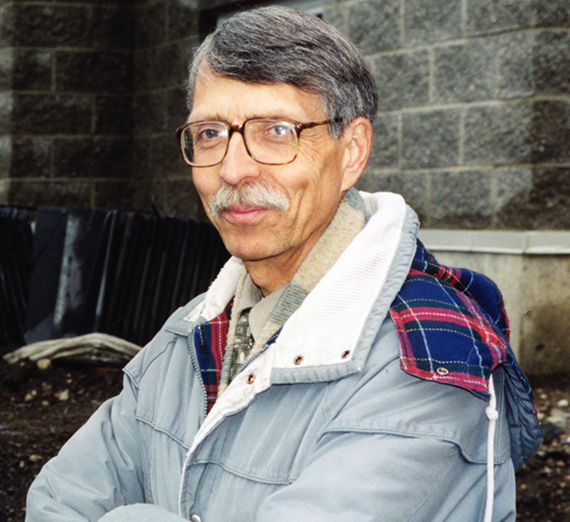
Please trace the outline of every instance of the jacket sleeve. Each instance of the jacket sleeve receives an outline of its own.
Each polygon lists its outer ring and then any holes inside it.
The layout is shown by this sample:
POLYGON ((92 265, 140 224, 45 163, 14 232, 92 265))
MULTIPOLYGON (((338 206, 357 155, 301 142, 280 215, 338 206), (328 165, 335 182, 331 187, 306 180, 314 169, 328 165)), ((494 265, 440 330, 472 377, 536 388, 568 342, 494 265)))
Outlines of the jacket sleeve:
POLYGON ((26 522, 74 522, 97 521, 108 512, 119 506, 140 502, 144 502, 143 467, 138 428, 135 418, 137 389, 128 377, 125 377, 123 391, 118 396, 104 403, 82 428, 64 445, 58 456, 47 463, 33 483, 28 493, 26 522))

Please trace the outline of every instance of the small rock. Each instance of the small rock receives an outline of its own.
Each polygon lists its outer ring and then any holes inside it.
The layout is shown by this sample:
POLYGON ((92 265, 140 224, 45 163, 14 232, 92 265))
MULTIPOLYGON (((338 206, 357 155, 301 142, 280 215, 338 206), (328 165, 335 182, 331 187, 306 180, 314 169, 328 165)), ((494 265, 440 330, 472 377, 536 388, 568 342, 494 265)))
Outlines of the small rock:
POLYGON ((569 400, 567 399, 562 399, 557 402, 557 407, 560 408, 567 408, 570 404, 569 400))
POLYGON ((550 413, 550 414, 546 419, 546 421, 558 427, 562 430, 566 430, 568 426, 568 419, 569 415, 568 413, 556 408, 553 408, 550 413))
POLYGON ((61 401, 65 401, 69 400, 70 396, 70 393, 67 389, 55 394, 56 398, 57 398, 61 401))
POLYGON ((35 390, 30 391, 32 392, 27 393, 24 399, 25 402, 29 402, 33 400, 37 395, 37 391, 35 390))
POLYGON ((40 461, 44 459, 44 457, 40 455, 36 454, 33 454, 29 456, 29 461, 34 463, 40 461))
POLYGON ((46 371, 52 368, 52 364, 51 360, 46 358, 42 358, 37 361, 37 366, 40 371, 46 371))

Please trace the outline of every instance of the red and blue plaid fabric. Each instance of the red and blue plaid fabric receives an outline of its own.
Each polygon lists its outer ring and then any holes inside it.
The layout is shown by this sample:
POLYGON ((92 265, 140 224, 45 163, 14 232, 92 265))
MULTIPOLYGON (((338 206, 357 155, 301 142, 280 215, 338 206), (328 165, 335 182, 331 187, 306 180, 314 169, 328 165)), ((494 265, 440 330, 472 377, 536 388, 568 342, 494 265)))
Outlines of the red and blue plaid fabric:
POLYGON ((516 376, 527 392, 531 394, 528 382, 517 363, 508 342, 509 332, 508 322, 500 292, 494 283, 485 276, 468 270, 451 268, 439 264, 433 256, 419 242, 409 275, 393 303, 390 312, 396 325, 400 343, 401 365, 406 372, 424 379, 460 386, 484 397, 489 397, 489 376, 498 365, 506 365, 516 376))
POLYGON ((211 321, 198 326, 195 330, 194 335, 194 342, 202 379, 206 390, 207 406, 208 413, 213 406, 217 398, 225 350, 227 342, 228 328, 233 299, 223 312, 211 321))

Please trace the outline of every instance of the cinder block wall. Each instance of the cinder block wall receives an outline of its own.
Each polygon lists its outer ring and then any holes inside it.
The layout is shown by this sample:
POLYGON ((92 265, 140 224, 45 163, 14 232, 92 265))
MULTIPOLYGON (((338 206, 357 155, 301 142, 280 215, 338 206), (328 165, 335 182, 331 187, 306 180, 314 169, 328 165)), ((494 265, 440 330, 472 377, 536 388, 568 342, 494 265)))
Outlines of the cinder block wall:
POLYGON ((123 207, 131 202, 133 118, 134 20, 132 7, 119 0, 109 1, 90 0, 78 2, 26 1, 0 1, 0 202, 14 205, 41 206, 45 205, 123 207))
POLYGON ((376 152, 361 186, 369 190, 386 189, 402 193, 419 213, 424 226, 447 228, 570 229, 570 96, 570 5, 564 0, 369 0, 362 2, 338 3, 330 6, 325 13, 366 51, 380 87, 380 113, 376 128, 376 152))
MULTIPOLYGON (((373 157, 359 187, 369 190, 391 190, 402 193, 419 213, 424 226, 475 229, 570 229, 570 5, 562 0, 324 0, 323 17, 344 31, 367 54, 378 81, 381 101, 373 157)), ((191 49, 215 23, 215 12, 237 7, 237 0, 84 0, 68 1, 38 0, 0 1, 0 202, 9 204, 87 206, 148 210, 153 196, 160 211, 167 213, 178 207, 178 216, 203 217, 187 168, 180 159, 172 132, 186 118, 184 86, 191 49)))

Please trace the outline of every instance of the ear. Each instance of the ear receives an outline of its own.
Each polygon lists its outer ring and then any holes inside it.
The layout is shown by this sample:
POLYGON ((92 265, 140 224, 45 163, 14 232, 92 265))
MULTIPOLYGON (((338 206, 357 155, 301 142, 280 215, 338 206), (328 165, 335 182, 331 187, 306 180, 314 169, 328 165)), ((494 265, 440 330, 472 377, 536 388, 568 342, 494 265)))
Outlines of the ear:
POLYGON ((345 141, 344 166, 342 186, 342 190, 346 191, 352 187, 357 182, 365 168, 371 152, 373 131, 370 121, 366 118, 360 116, 351 122, 345 129, 341 138, 345 141))

